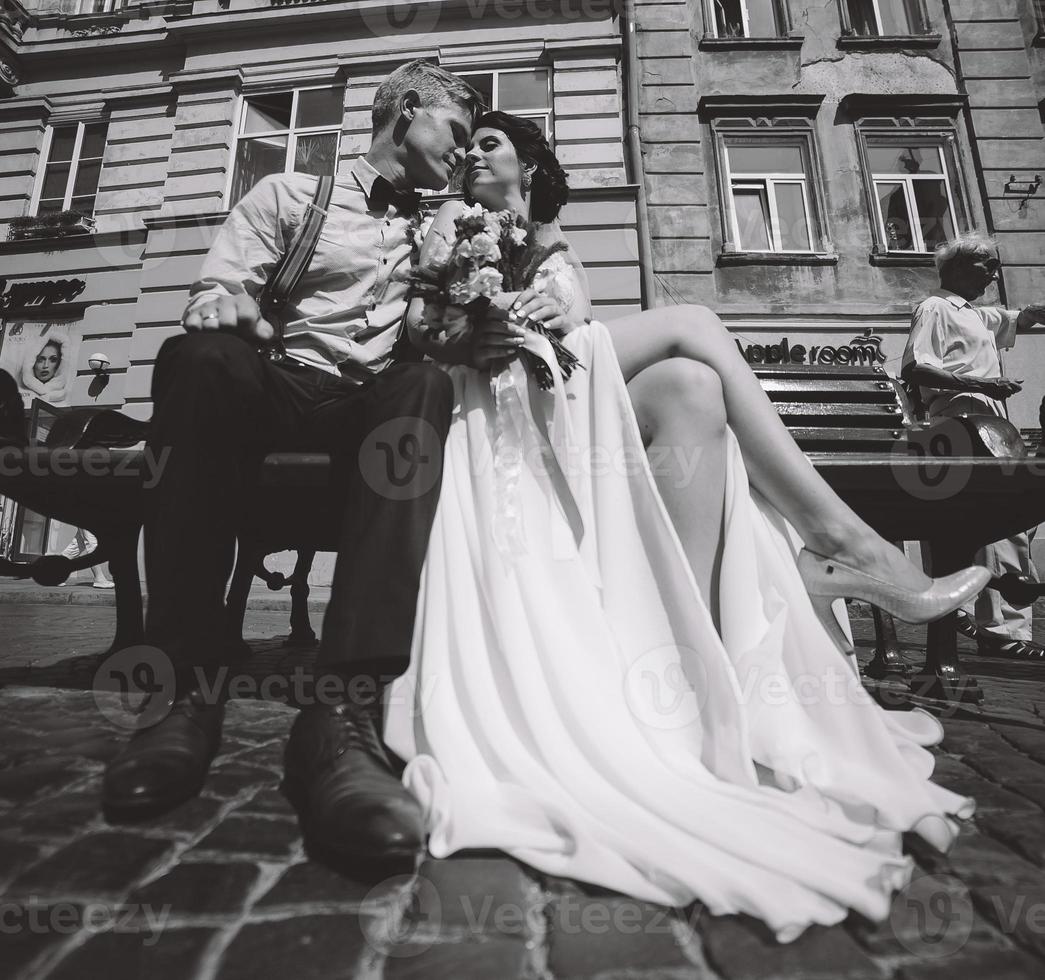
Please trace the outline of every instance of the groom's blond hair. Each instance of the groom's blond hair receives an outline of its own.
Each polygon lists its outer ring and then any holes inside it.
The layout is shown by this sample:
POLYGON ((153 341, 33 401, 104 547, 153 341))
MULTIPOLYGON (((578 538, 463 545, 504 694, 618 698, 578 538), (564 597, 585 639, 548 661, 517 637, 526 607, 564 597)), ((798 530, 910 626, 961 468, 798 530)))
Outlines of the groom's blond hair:
POLYGON ((372 113, 373 131, 378 132, 395 121, 401 97, 410 90, 417 90, 423 107, 457 104, 466 110, 473 120, 484 108, 481 95, 470 85, 462 79, 443 69, 426 61, 419 59, 403 65, 393 71, 381 82, 376 91, 372 113))

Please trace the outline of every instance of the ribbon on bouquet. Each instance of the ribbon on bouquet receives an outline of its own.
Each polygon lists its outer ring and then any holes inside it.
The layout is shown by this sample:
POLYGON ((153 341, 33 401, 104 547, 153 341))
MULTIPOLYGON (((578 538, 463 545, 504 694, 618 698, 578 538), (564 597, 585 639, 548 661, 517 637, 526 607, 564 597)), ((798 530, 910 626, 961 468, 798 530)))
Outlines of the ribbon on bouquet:
POLYGON ((527 442, 538 450, 555 496, 572 536, 574 545, 579 549, 585 532, 582 514, 567 477, 570 448, 573 442, 571 421, 563 377, 552 346, 548 339, 535 331, 526 331, 523 347, 546 363, 553 379, 552 424, 536 418, 531 397, 530 379, 520 359, 516 357, 490 380, 495 404, 495 423, 493 457, 495 488, 494 541, 500 552, 508 558, 527 553, 523 523, 520 483, 527 442))

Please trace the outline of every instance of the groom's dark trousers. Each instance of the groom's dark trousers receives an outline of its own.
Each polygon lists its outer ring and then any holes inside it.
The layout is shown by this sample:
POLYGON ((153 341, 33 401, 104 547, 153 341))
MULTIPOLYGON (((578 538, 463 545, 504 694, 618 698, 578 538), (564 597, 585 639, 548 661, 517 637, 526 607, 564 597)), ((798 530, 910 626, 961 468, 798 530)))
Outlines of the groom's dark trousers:
POLYGON ((259 355, 247 342, 232 334, 209 330, 168 339, 159 353, 153 376, 154 413, 148 443, 160 476, 146 492, 145 554, 148 595, 146 642, 165 651, 180 671, 217 665, 223 657, 225 588, 232 569, 237 532, 254 509, 262 461, 268 451, 330 452, 335 491, 345 503, 336 537, 338 553, 317 666, 342 675, 393 676, 402 672, 409 659, 419 578, 439 495, 443 448, 451 417, 452 385, 447 373, 429 364, 397 363, 360 385, 289 359, 275 362, 259 355))

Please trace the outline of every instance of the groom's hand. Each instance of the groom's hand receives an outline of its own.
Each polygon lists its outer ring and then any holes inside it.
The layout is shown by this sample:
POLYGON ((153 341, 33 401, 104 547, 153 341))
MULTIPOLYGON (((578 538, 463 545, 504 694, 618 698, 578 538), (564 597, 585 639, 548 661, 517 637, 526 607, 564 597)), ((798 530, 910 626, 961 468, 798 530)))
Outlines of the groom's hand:
POLYGON ((244 294, 239 294, 232 296, 219 296, 202 303, 183 316, 182 325, 187 332, 199 332, 213 330, 234 333, 250 343, 263 346, 271 343, 275 336, 273 326, 263 319, 258 305, 251 297, 244 294))
POLYGON ((517 323, 485 319, 477 322, 473 333, 472 352, 472 366, 481 370, 487 369, 499 362, 506 361, 517 355, 518 351, 525 339, 525 333, 521 323, 517 323))

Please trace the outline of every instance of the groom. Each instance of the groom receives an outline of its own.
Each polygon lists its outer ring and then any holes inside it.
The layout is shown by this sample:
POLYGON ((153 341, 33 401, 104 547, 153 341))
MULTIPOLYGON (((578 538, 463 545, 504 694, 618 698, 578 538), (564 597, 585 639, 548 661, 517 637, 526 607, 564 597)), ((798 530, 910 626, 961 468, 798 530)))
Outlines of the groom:
POLYGON ((150 449, 170 454, 158 485, 146 494, 145 553, 149 597, 146 640, 169 656, 177 674, 172 706, 156 724, 140 729, 107 768, 103 788, 104 810, 115 819, 134 820, 170 809, 199 792, 220 742, 225 699, 208 697, 223 660, 223 602, 238 528, 255 492, 262 459, 270 450, 330 452, 346 495, 338 554, 317 664, 325 689, 344 693, 302 708, 286 746, 284 787, 298 811, 306 844, 313 853, 355 861, 412 856, 424 839, 421 812, 392 771, 379 738, 381 687, 404 670, 409 657, 419 577, 438 497, 443 443, 450 425, 452 386, 446 373, 429 364, 392 363, 391 351, 407 302, 403 274, 412 260, 420 197, 414 187, 442 189, 462 161, 481 99, 465 81, 417 60, 395 70, 375 92, 371 148, 335 186, 315 256, 283 311, 285 356, 274 361, 256 352, 275 337, 255 302, 269 273, 293 239, 317 186, 316 178, 294 173, 265 178, 235 206, 213 242, 182 320, 185 333, 164 343, 155 365, 150 449), (392 488, 379 476, 411 472, 414 486, 392 488), (402 458, 385 459, 390 447, 402 458))

